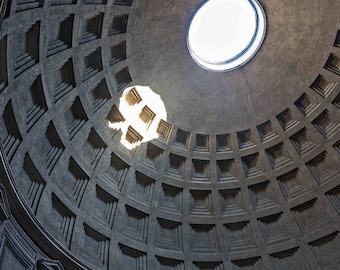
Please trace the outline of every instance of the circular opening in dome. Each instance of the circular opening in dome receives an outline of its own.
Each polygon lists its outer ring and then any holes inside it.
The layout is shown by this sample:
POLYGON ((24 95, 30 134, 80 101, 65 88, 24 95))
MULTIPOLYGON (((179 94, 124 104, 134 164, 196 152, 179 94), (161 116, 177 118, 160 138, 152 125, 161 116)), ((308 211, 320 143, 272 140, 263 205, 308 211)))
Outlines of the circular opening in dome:
POLYGON ((232 70, 243 65, 253 57, 261 45, 265 34, 266 26, 265 14, 259 3, 255 0, 209 0, 200 7, 194 16, 190 25, 187 37, 187 43, 189 51, 192 57, 199 65, 208 70, 217 71, 225 71, 232 70))

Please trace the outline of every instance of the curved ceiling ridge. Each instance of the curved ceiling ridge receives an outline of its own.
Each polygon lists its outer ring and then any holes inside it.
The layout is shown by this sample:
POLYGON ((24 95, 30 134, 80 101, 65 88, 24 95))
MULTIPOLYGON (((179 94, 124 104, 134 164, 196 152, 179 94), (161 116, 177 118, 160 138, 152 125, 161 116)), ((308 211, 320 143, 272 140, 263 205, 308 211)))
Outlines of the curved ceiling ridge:
MULTIPOLYGON (((189 19, 200 4, 199 0, 166 2, 135 0, 71 0, 19 1, 11 0, 8 4, 0 31, 0 121, 1 155, 7 160, 3 163, 13 176, 9 182, 5 176, 0 181, 10 192, 9 203, 16 219, 34 241, 51 257, 55 256, 68 269, 160 269, 289 269, 293 265, 300 269, 335 269, 340 238, 339 230, 340 98, 339 88, 340 47, 337 10, 331 0, 322 4, 305 0, 293 4, 280 1, 262 1, 268 20, 268 32, 262 47, 253 59, 241 68, 225 74, 213 74, 201 69, 190 57, 185 40, 189 19), (135 85, 148 86, 162 97, 167 111, 167 119, 156 120, 158 137, 129 150, 121 144, 122 130, 109 128, 108 122, 119 123, 125 120, 118 103, 125 90, 135 85), (16 202, 21 198, 29 211, 16 202)), ((137 115, 147 128, 156 117, 152 107, 142 104, 137 115)), ((131 143, 143 140, 131 123, 126 135, 131 143)), ((141 97, 133 92, 128 98, 129 107, 139 103, 141 97)))

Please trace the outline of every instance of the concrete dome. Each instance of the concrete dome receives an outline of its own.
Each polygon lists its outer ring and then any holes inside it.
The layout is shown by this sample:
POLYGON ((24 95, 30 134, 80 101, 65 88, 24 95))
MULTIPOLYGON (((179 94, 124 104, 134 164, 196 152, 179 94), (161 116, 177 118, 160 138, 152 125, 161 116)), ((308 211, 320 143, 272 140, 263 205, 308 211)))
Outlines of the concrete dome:
POLYGON ((202 2, 197 0, 163 2, 152 0, 9 0, 1 2, 0 55, 0 123, 1 153, 0 203, 1 269, 32 269, 36 265, 38 269, 186 269, 335 269, 339 266, 340 234, 340 134, 340 76, 340 0, 315 1, 260 1, 267 18, 267 32, 261 48, 247 64, 230 72, 210 72, 197 65, 188 52, 186 38, 191 19, 202 2), (124 98, 131 107, 143 99, 136 85, 150 87, 164 102, 167 118, 159 120, 152 106, 145 105, 138 116, 147 126, 156 118, 158 138, 141 143, 142 137, 132 125, 127 130, 126 140, 137 147, 129 150, 121 144, 122 130, 109 128, 109 122, 118 124, 126 121, 119 108, 119 99, 124 98), (128 97, 124 89, 132 88, 128 97))

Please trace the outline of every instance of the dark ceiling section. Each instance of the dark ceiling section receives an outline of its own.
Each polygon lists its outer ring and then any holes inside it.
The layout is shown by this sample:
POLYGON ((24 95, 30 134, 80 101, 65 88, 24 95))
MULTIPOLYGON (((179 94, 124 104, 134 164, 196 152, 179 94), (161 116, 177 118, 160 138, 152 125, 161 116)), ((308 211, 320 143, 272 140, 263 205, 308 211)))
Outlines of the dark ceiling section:
POLYGON ((109 0, 47 0, 43 1, 9 0, 0 31, 0 135, 4 159, 2 165, 9 178, 1 177, 1 183, 8 189, 10 206, 15 218, 36 244, 53 259, 60 260, 66 269, 173 269, 177 270, 210 269, 337 269, 340 246, 340 88, 339 1, 261 1, 267 15, 268 31, 262 48, 250 62, 241 68, 228 73, 213 73, 202 69, 191 59, 186 47, 186 30, 199 1, 109 0), (161 120, 158 126, 158 138, 128 151, 120 142, 122 132, 108 128, 108 119, 123 121, 117 105, 124 89, 135 84, 148 85, 161 96, 167 109, 168 119, 161 120))

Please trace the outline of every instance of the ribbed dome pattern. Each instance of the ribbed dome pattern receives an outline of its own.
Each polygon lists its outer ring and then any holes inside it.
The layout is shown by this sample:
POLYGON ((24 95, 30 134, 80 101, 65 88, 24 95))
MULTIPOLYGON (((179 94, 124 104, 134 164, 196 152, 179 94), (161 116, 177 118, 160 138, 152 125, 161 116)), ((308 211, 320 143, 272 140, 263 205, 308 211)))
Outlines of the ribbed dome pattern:
MULTIPOLYGON (((167 2, 135 0, 11 0, 0 30, 0 135, 4 151, 17 187, 31 212, 52 237, 68 252, 92 269, 174 269, 178 270, 203 269, 336 269, 339 263, 340 237, 340 142, 339 138, 340 120, 340 58, 339 1, 325 1, 317 21, 326 20, 323 26, 314 25, 317 33, 326 29, 321 41, 315 45, 306 43, 291 54, 307 56, 309 50, 322 49, 315 59, 298 59, 298 66, 290 66, 291 60, 273 59, 270 63, 267 58, 275 53, 270 43, 274 40, 279 55, 287 51, 279 48, 279 40, 275 38, 286 11, 299 11, 292 0, 274 20, 275 9, 269 1, 262 2, 268 16, 268 37, 257 56, 241 69, 228 73, 215 75, 196 67, 188 69, 188 75, 169 72, 177 60, 179 71, 195 64, 184 50, 170 59, 164 39, 159 39, 158 49, 152 51, 156 37, 168 35, 168 43, 182 32, 185 49, 185 30, 189 21, 180 28, 178 23, 191 16, 200 3, 196 0, 187 3, 167 2), (108 121, 120 121, 118 103, 124 89, 135 84, 148 85, 164 99, 168 117, 158 123, 158 138, 128 151, 120 142, 122 132, 108 128, 108 121), (211 82, 212 89, 229 81, 231 86, 240 85, 239 97, 230 95, 229 108, 221 107, 222 112, 230 110, 230 114, 217 114, 209 120, 209 114, 219 110, 221 93, 216 93, 216 108, 212 108, 214 91, 207 97, 206 106, 202 87, 211 82), (273 102, 257 103, 265 92, 260 88, 258 97, 250 84, 253 78, 255 87, 271 80, 271 86, 280 85, 282 89, 274 89, 273 102), (164 11, 164 21, 158 12, 153 18, 147 10, 164 11), (269 74, 271 64, 274 70, 286 70, 286 74, 269 74), (244 119, 242 107, 254 105, 253 110, 246 111, 244 119), (192 87, 179 89, 182 80, 192 87), (178 12, 178 18, 170 20, 168 15, 178 12), (252 95, 246 93, 244 83, 249 85, 252 95), (268 73, 259 73, 262 64, 268 73), (328 19, 327 10, 333 10, 328 19), (167 22, 169 32, 164 31, 167 22), (179 92, 170 90, 176 86, 179 92)), ((305 13, 314 14, 318 5, 313 1, 305 13)), ((311 27, 313 19, 304 21, 311 27)))

